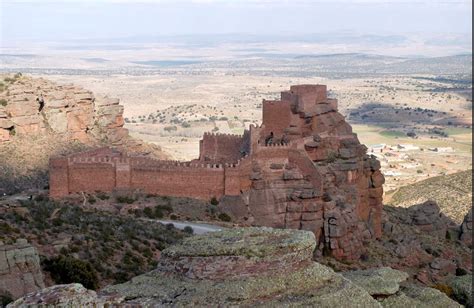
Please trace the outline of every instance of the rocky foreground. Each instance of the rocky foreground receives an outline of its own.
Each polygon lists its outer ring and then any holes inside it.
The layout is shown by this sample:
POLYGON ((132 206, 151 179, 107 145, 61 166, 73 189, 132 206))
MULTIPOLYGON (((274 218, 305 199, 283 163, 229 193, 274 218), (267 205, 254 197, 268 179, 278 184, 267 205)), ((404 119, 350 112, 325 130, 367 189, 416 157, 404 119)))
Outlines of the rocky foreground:
MULTIPOLYGON (((268 228, 236 228, 210 234, 187 238, 180 243, 163 251, 161 259, 156 270, 134 278, 126 283, 110 286, 98 293, 86 289, 79 284, 58 285, 30 294, 12 303, 7 307, 18 307, 25 305, 45 304, 54 305, 96 305, 100 307, 107 305, 162 306, 284 306, 352 307, 461 307, 461 305, 436 289, 422 287, 406 283, 409 274, 389 268, 381 268, 347 272, 342 275, 323 265, 312 261, 316 241, 312 232, 291 230, 280 230, 268 228)), ((455 291, 464 296, 462 286, 455 291)), ((460 286, 467 285, 457 281, 460 286)))

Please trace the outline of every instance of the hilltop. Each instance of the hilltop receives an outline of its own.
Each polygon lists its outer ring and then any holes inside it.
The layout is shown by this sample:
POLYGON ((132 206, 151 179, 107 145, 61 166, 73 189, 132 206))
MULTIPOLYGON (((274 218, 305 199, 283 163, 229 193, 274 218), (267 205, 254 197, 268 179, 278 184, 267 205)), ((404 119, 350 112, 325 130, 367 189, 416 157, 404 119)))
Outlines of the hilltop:
POLYGON ((433 200, 437 202, 442 212, 449 217, 458 223, 462 222, 463 218, 472 206, 472 169, 456 173, 429 178, 425 180, 406 186, 401 187, 393 192, 388 192, 391 196, 388 203, 395 206, 408 207, 414 204, 421 203, 428 200, 433 200))

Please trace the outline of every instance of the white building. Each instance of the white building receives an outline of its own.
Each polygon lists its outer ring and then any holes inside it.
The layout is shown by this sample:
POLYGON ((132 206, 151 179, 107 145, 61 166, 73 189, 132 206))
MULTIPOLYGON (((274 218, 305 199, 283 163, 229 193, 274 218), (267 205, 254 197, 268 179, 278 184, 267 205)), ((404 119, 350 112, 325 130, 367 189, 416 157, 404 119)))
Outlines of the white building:
POLYGON ((398 144, 397 147, 398 151, 409 151, 420 150, 420 148, 419 147, 412 144, 398 144))

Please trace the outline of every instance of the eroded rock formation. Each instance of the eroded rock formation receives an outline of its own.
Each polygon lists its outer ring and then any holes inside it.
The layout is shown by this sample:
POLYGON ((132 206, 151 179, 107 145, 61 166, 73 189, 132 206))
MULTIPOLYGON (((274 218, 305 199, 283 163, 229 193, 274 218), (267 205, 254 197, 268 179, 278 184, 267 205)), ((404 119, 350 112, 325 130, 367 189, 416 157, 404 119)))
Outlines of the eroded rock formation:
POLYGON ((0 240, 0 295, 10 296, 13 298, 17 298, 27 293, 39 290, 45 287, 41 270, 39 256, 35 248, 29 244, 23 239, 19 239, 14 245, 4 245, 0 240))
POLYGON ((460 240, 467 245, 472 248, 473 246, 473 239, 472 218, 472 206, 469 211, 465 216, 463 221, 460 227, 460 240))
POLYGON ((20 307, 24 305, 76 305, 152 307, 213 306, 223 307, 232 306, 257 307, 303 306, 322 307, 458 307, 461 306, 439 291, 434 289, 399 285, 409 276, 405 273, 388 268, 377 269, 348 273, 348 279, 327 267, 312 261, 312 253, 315 246, 314 234, 308 231, 286 230, 266 228, 238 228, 187 238, 182 242, 165 250, 156 270, 136 277, 125 283, 107 287, 98 293, 87 290, 76 284, 55 286, 26 296, 13 303, 8 307, 20 307))
POLYGON ((299 85, 281 93, 281 101, 263 101, 263 123, 260 127, 253 126, 240 137, 216 134, 205 134, 200 144, 200 155, 198 159, 188 162, 145 160, 104 149, 51 159, 50 168, 51 196, 57 198, 84 191, 127 189, 162 195, 191 197, 208 200, 214 197, 221 200, 220 206, 237 222, 250 225, 309 230, 316 235, 318 254, 330 254, 339 259, 358 259, 364 251, 364 242, 381 237, 382 198, 384 178, 380 170, 380 163, 373 157, 367 155, 365 146, 361 145, 349 125, 337 110, 337 100, 327 97, 326 85, 299 85))
POLYGON ((131 142, 128 137, 128 132, 123 126, 123 106, 119 105, 119 100, 105 97, 97 97, 91 92, 80 87, 72 85, 60 85, 41 78, 19 77, 16 81, 11 83, 6 90, 0 93, 0 99, 5 100, 4 106, 0 106, 0 143, 18 137, 39 134, 54 134, 85 143, 94 143, 98 140, 106 139, 112 145, 120 145, 131 142))

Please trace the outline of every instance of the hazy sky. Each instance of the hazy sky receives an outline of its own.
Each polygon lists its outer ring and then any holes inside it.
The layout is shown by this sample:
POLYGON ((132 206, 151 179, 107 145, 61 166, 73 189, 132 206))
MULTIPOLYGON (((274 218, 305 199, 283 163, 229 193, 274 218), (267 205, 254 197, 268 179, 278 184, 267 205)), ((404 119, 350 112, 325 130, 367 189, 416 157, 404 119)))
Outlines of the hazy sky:
POLYGON ((472 4, 470 0, 436 0, 412 1, 390 0, 385 1, 357 0, 324 0, 316 1, 302 0, 290 1, 268 0, 264 1, 250 0, 190 0, 186 1, 156 0, 135 1, 127 0, 116 1, 112 0, 53 1, 37 0, 39 1, 0 0, 1 44, 6 45, 17 40, 58 40, 82 38, 114 38, 138 36, 189 34, 243 33, 260 35, 322 33, 342 31, 349 31, 362 34, 398 34, 420 32, 431 34, 450 33, 471 33, 472 23, 472 4))

